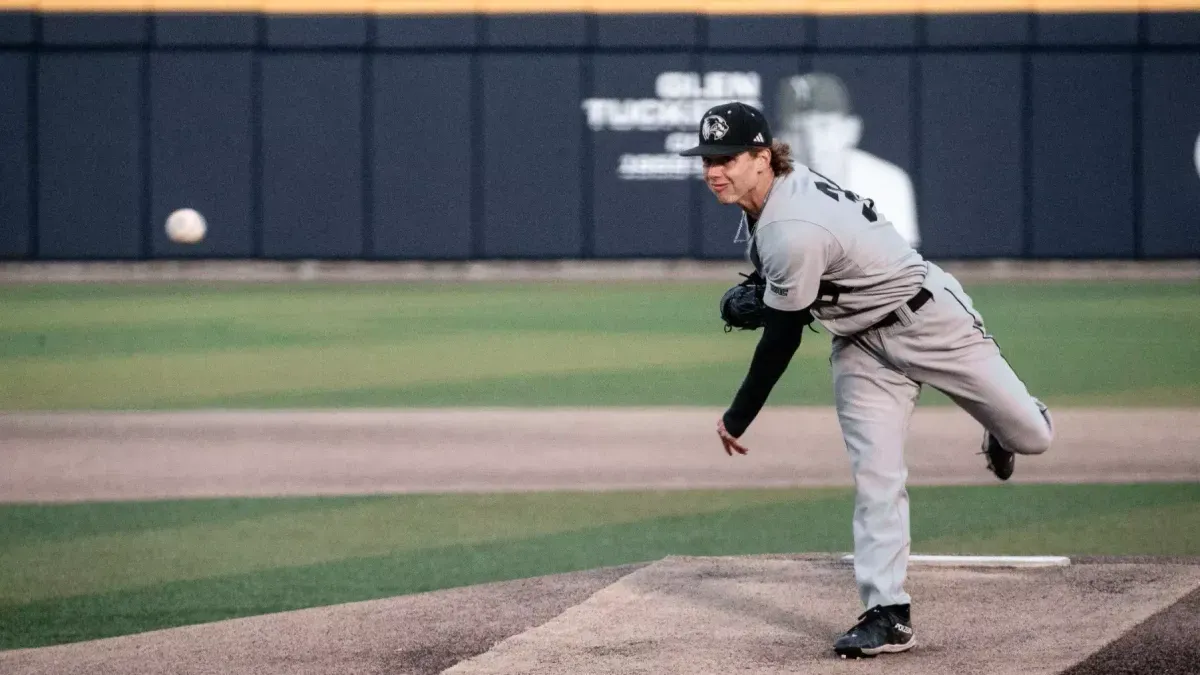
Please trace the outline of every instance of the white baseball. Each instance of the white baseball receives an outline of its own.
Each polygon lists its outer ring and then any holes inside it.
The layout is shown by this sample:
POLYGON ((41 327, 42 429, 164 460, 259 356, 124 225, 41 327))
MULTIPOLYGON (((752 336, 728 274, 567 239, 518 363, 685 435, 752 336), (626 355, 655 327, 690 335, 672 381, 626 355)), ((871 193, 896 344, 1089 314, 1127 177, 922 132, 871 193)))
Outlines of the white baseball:
POLYGON ((172 212, 168 217, 166 223, 166 232, 171 240, 178 243, 193 244, 202 240, 206 233, 206 222, 202 215, 192 208, 184 208, 172 212))

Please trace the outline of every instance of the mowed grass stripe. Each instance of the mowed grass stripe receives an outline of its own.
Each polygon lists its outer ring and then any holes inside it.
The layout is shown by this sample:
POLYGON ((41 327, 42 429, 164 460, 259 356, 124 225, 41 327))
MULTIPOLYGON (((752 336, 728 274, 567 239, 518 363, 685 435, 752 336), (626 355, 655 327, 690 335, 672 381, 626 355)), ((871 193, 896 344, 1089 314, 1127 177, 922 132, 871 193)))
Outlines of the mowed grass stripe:
POLYGON ((193 407, 199 401, 223 400, 227 397, 297 391, 336 391, 352 383, 359 386, 376 386, 400 380, 408 384, 458 382, 466 385, 478 379, 516 373, 537 374, 602 370, 616 364, 649 369, 729 360, 734 355, 706 338, 686 335, 546 333, 536 332, 514 333, 493 332, 427 337, 390 344, 341 344, 325 347, 278 347, 265 352, 245 349, 205 353, 103 357, 98 358, 10 359, 0 365, 0 399, 8 409, 193 407))
MULTIPOLYGON (((1200 483, 1064 484, 1004 484, 985 486, 910 487, 912 517, 911 526, 914 542, 947 537, 953 539, 1012 530, 1036 523, 1063 523, 1079 518, 1090 518, 1105 514, 1119 515, 1139 509, 1153 509, 1188 504, 1200 505, 1200 483)), ((1200 555, 1200 531, 1179 533, 1200 555)), ((1103 536, 1101 544, 1120 552, 1121 541, 1103 536)))
MULTIPOLYGON (((826 492, 764 491, 668 492, 481 495, 417 495, 367 499, 327 500, 324 507, 287 512, 273 511, 246 518, 95 535, 11 545, 0 550, 0 569, 7 570, 0 585, 0 602, 28 602, 42 598, 76 595, 285 566, 308 565, 336 559, 374 556, 391 552, 525 537, 604 524, 628 522, 677 514, 706 513, 763 502, 820 498, 826 492)), ((63 525, 75 528, 68 518, 63 525)))
MULTIPOLYGON (((260 406, 417 405, 446 400, 458 405, 494 405, 515 390, 511 405, 593 404, 615 405, 724 404, 740 382, 760 333, 723 333, 715 302, 728 284, 703 283, 529 284, 313 284, 0 287, 0 409, 98 409, 260 406)), ((967 285, 1007 357, 1030 387, 1051 404, 1125 402, 1153 405, 1190 405, 1200 399, 1200 352, 1194 345, 1200 330, 1200 284, 1115 282, 967 285)), ((828 334, 809 334, 771 401, 799 404, 829 404, 828 334)))
MULTIPOLYGON (((318 390, 297 390, 209 399, 200 405, 264 409, 339 407, 547 407, 698 405, 715 406, 728 405, 745 375, 748 361, 738 360, 693 365, 664 365, 648 371, 643 367, 601 369, 579 372, 543 374, 523 373, 497 377, 476 377, 468 388, 459 382, 427 382, 393 386, 318 390), (553 392, 554 401, 547 401, 547 392, 553 392)), ((832 386, 828 373, 828 336, 815 336, 797 351, 789 367, 793 376, 783 378, 772 392, 771 403, 778 404, 832 403, 832 386)))
MULTIPOLYGON (((162 583, 151 587, 0 605, 0 648, 26 647, 115 635, 226 618, 392 596, 486 582, 658 559, 667 555, 727 555, 851 550, 852 494, 847 490, 789 491, 799 499, 733 506, 736 500, 713 512, 665 515, 626 522, 603 523, 574 530, 410 549, 406 548, 376 556, 346 557, 308 565, 281 566, 247 573, 162 583)), ((915 488, 911 491, 915 552, 969 552, 989 541, 987 552, 1005 554, 1137 554, 1162 552, 1155 540, 1169 537, 1178 542, 1171 550, 1182 555, 1200 555, 1200 535, 1176 528, 1191 521, 1178 515, 1200 510, 1200 484, 1167 485, 1003 485, 991 487, 915 488), (1142 535, 1128 538, 1115 535, 1103 525, 1123 519, 1142 535), (1087 541, 1073 539, 1081 530, 1091 533, 1087 541), (1098 524, 1094 529, 1080 528, 1089 519, 1098 524)))
POLYGON ((1085 393, 1075 393, 1057 396, 1055 402, 1061 406, 1088 407, 1123 407, 1128 408, 1147 407, 1191 407, 1200 406, 1200 387, 1180 385, 1151 386, 1128 389, 1114 392, 1107 388, 1085 393))
POLYGON ((1068 552, 1077 555, 1114 555, 1130 551, 1140 555, 1165 556, 1200 556, 1200 504, 1190 501, 1172 505, 1131 507, 1129 511, 1107 512, 1029 523, 1009 529, 984 530, 920 542, 924 553, 971 554, 1007 554, 1034 547, 1047 551, 1068 552))
POLYGON ((416 333, 424 329, 424 322, 441 318, 481 319, 497 328, 496 319, 519 322, 530 317, 542 317, 539 325, 560 326, 569 321, 581 326, 605 327, 624 316, 656 319, 647 329, 711 322, 715 302, 705 303, 701 313, 694 299, 723 291, 725 287, 710 283, 667 283, 654 285, 557 283, 533 284, 463 284, 344 284, 182 285, 132 286, 92 284, 86 290, 75 286, 0 286, 0 320, 4 330, 33 330, 121 325, 163 324, 232 319, 254 323, 308 324, 321 322, 337 332, 341 321, 389 319, 404 323, 416 333), (661 311, 672 305, 676 311, 661 311))
POLYGON ((214 351, 219 344, 222 350, 245 348, 258 349, 300 345, 331 344, 330 336, 315 331, 306 336, 295 331, 275 330, 268 327, 243 325, 232 319, 214 319, 206 321, 184 321, 133 326, 129 325, 78 327, 67 329, 24 331, 5 331, 0 346, 0 359, 36 359, 53 361, 60 359, 86 359, 155 354, 182 354, 214 351))
POLYGON ((214 498, 117 502, 87 502, 52 504, 0 504, 0 552, 12 550, 19 546, 116 534, 180 528, 255 519, 282 513, 297 514, 309 511, 354 507, 380 498, 371 496, 341 496, 333 497, 214 498))

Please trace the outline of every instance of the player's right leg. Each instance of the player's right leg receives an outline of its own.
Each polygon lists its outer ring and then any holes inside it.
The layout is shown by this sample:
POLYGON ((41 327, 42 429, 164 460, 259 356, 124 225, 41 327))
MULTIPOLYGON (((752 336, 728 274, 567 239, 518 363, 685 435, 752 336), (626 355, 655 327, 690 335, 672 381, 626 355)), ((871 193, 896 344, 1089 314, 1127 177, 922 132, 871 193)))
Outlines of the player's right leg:
POLYGON ((1006 452, 1027 455, 1040 454, 1048 450, 1053 439, 1053 431, 1048 410, 1033 396, 990 340, 979 338, 976 344, 957 350, 962 359, 934 358, 919 366, 906 369, 911 376, 944 392, 982 425, 987 436, 985 446, 997 442, 1006 452))
POLYGON ((1001 479, 1007 479, 1012 473, 1015 462, 1014 454, 1040 454, 1049 448, 1053 438, 1053 428, 1048 410, 1032 395, 1004 357, 994 339, 987 333, 981 316, 957 281, 946 272, 932 270, 927 285, 933 293, 933 299, 920 309, 911 325, 890 329, 889 350, 910 377, 943 391, 984 427, 983 452, 987 456, 989 468, 1001 479))
POLYGON ((908 616, 910 597, 904 590, 910 546, 909 502, 906 487, 907 471, 903 448, 909 421, 919 393, 919 386, 903 374, 881 362, 863 347, 873 339, 869 335, 856 342, 843 338, 834 338, 832 366, 838 416, 849 456, 856 488, 853 524, 855 574, 862 602, 867 611, 860 617, 861 621, 837 640, 834 651, 845 657, 861 657, 907 650, 915 644, 908 616))

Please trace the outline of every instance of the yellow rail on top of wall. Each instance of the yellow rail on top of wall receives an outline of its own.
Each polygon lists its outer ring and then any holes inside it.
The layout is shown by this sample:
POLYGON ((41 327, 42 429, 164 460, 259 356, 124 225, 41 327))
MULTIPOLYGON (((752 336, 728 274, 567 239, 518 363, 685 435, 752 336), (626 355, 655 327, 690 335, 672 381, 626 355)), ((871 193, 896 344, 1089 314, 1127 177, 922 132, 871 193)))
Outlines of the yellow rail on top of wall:
POLYGON ((301 14, 373 14, 406 15, 477 13, 492 14, 557 13, 685 13, 720 15, 789 15, 804 14, 829 15, 930 14, 997 13, 1022 12, 1072 13, 1183 12, 1200 11, 1200 0, 0 0, 0 11, 109 13, 132 12, 203 12, 207 13, 250 12, 301 14))

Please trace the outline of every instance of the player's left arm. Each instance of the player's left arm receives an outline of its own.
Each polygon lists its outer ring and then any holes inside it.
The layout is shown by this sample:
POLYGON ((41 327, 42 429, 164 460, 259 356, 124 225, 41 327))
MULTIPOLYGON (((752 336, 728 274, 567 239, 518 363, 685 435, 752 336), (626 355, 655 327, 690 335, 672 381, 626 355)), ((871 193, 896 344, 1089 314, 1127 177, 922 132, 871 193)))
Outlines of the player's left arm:
MULTIPOLYGON (((786 370, 801 342, 804 329, 812 321, 806 310, 796 311, 780 311, 768 307, 764 313, 764 331, 755 350, 748 372, 730 406, 722 417, 718 430, 724 440, 727 435, 737 440, 742 435, 761 410, 775 385, 786 370)), ((746 449, 738 444, 725 443, 727 452, 733 450, 745 455, 746 449)))
POLYGON ((743 455, 747 450, 734 440, 742 435, 760 412, 775 385, 786 370, 801 342, 804 330, 813 320, 808 308, 816 298, 821 276, 827 265, 830 235, 822 228, 806 223, 772 223, 772 227, 786 228, 771 233, 760 248, 764 276, 768 282, 764 297, 764 331, 755 350, 748 372, 731 404, 718 425, 718 432, 729 454, 731 449, 743 455))

